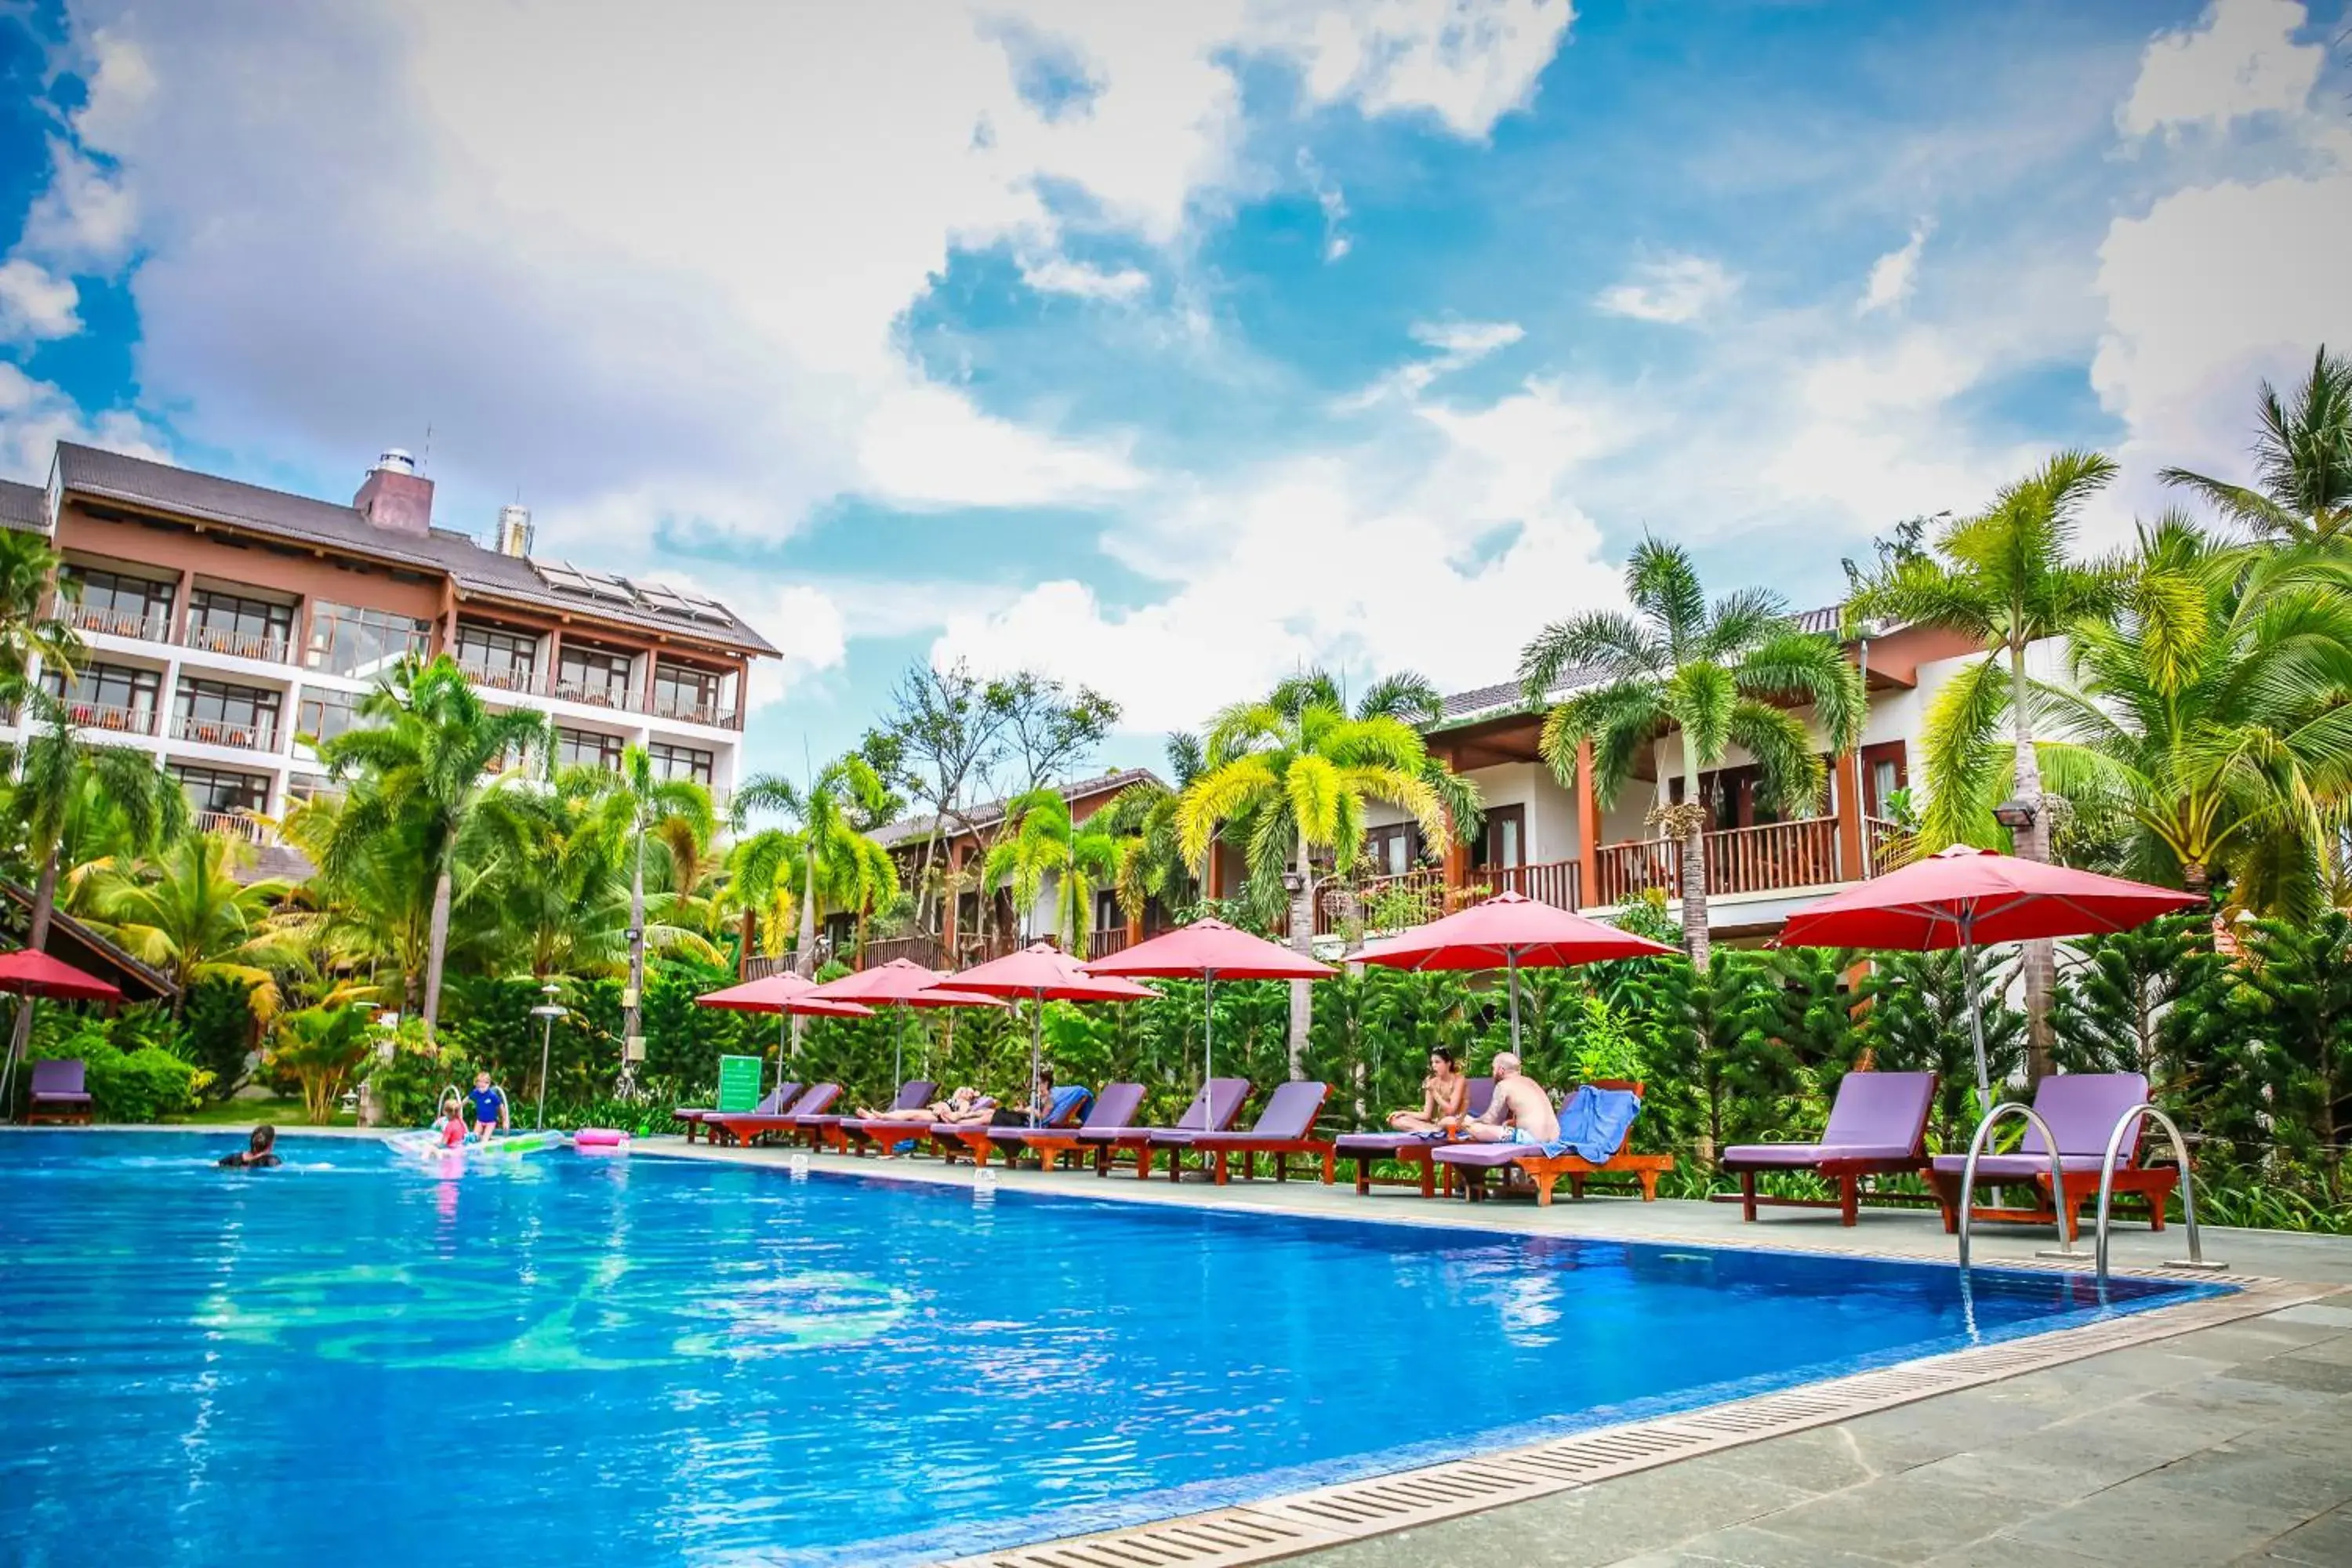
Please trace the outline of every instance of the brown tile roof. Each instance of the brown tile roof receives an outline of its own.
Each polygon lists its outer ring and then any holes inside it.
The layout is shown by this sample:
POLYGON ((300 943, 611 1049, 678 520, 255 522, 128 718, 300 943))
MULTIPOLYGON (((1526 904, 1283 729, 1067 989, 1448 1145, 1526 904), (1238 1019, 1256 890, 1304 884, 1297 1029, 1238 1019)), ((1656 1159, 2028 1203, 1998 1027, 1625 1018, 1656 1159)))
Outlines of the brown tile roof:
POLYGON ((376 528, 352 508, 72 443, 60 441, 56 451, 63 488, 68 491, 344 550, 352 553, 447 575, 463 597, 479 595, 528 605, 583 615, 615 624, 692 637, 755 653, 774 654, 778 650, 731 610, 724 623, 654 611, 557 587, 544 580, 527 561, 484 548, 467 534, 437 528, 423 537, 376 528))
POLYGON ((41 487, 0 479, 0 528, 45 532, 48 526, 45 489, 41 487))
MULTIPOLYGON (((1108 793, 1115 793, 1140 782, 1160 783, 1150 769, 1129 768, 1072 782, 1060 787, 1064 799, 1073 802, 1108 793)), ((886 847, 927 837, 934 826, 934 816, 927 813, 900 818, 874 831, 867 837, 886 847)), ((1002 820, 1012 797, 1004 797, 968 808, 961 816, 972 829, 983 829, 1002 820)))

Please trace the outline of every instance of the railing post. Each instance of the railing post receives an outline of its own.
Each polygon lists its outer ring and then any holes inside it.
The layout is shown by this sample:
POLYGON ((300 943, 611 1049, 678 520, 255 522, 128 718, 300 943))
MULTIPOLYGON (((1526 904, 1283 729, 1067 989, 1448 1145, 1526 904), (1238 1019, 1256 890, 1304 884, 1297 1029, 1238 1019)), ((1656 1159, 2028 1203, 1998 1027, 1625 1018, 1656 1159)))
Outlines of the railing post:
POLYGON ((1588 897, 1601 904, 1610 901, 1602 898, 1598 869, 1600 816, 1593 779, 1593 752, 1589 739, 1579 742, 1576 764, 1575 804, 1578 841, 1578 882, 1570 906, 1572 911, 1588 897))
POLYGON ((1840 752, 1835 759, 1835 845, 1840 881, 1860 881, 1867 876, 1861 810, 1861 781, 1857 752, 1849 749, 1840 752))
MULTIPOLYGON (((2110 1134, 2102 1165, 2095 1228, 2095 1265, 2096 1276, 2104 1281, 2109 1269, 2109 1234, 2114 1172, 2126 1130, 2143 1114, 2154 1118, 2169 1137, 2179 1162, 2181 1192, 2189 1256, 2169 1267, 2218 1271, 2228 1268, 2223 1262, 2204 1260, 2193 1199, 2193 1180, 2189 1145, 2171 1118, 2151 1102, 2141 1102, 2119 1117, 2110 1134)), ((2160 1199, 2151 1197, 2151 1205, 2160 1204, 2160 1199)))

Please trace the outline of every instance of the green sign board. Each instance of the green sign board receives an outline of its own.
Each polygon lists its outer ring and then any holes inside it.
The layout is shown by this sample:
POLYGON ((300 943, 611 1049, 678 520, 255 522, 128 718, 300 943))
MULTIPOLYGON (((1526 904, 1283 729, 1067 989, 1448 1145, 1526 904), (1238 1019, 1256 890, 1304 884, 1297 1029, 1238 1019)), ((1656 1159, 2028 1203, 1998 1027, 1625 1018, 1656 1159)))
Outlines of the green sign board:
POLYGON ((723 1055, 719 1058, 717 1109, 729 1112, 747 1112, 754 1110, 761 1099, 764 1072, 763 1059, 757 1057, 723 1055))

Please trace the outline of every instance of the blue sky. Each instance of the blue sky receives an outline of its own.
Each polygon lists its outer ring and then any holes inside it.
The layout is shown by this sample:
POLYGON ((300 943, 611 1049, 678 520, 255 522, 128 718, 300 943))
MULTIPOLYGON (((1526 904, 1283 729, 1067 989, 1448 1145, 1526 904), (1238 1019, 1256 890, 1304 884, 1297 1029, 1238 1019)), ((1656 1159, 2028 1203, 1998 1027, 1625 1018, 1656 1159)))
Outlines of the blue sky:
POLYGON ((719 591, 788 651, 758 684, 753 761, 794 770, 854 741, 910 658, 1038 668, 1108 690, 1129 713, 1102 763, 1153 762, 1160 736, 1308 661, 1368 677, 1412 667, 1454 689, 1501 679, 1544 619, 1615 599, 1614 564, 1645 531, 1688 543, 1718 587, 1764 581, 1801 606, 1834 596, 1841 558, 1905 515, 1970 509, 2054 445, 2100 446, 2126 469, 2091 526, 2106 542, 2164 503, 2158 466, 2239 467, 2254 383, 2352 335, 2352 125, 2337 0, 1943 5, 1562 0, 1202 0, 1179 7, 1049 0, 788 8, 694 0, 654 10, 613 0, 165 6, 43 0, 0 20, 0 468, 37 479, 61 435, 338 497, 383 445, 428 447, 441 523, 480 529, 517 493, 534 507, 543 552, 719 591))

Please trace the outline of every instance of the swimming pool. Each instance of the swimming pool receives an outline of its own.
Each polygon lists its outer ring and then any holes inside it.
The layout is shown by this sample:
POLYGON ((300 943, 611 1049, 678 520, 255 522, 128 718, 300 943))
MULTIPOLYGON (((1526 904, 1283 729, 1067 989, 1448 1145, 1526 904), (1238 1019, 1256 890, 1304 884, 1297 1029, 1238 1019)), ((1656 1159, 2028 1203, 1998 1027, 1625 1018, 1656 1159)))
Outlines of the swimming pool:
POLYGON ((1980 1269, 1967 1304, 1950 1268, 1817 1257, 1664 1247, 1146 1205, 1005 1192, 986 1203, 953 1188, 641 1157, 533 1156, 509 1171, 442 1179, 366 1142, 287 1138, 289 1169, 238 1174, 208 1168, 233 1140, 194 1133, 24 1132, 0 1138, 0 1532, 30 1568, 72 1563, 485 1564, 534 1552, 637 1563, 902 1563, 1167 1516, 1733 1396, 2205 1292, 2120 1279, 2102 1308, 2081 1280, 1980 1269))

